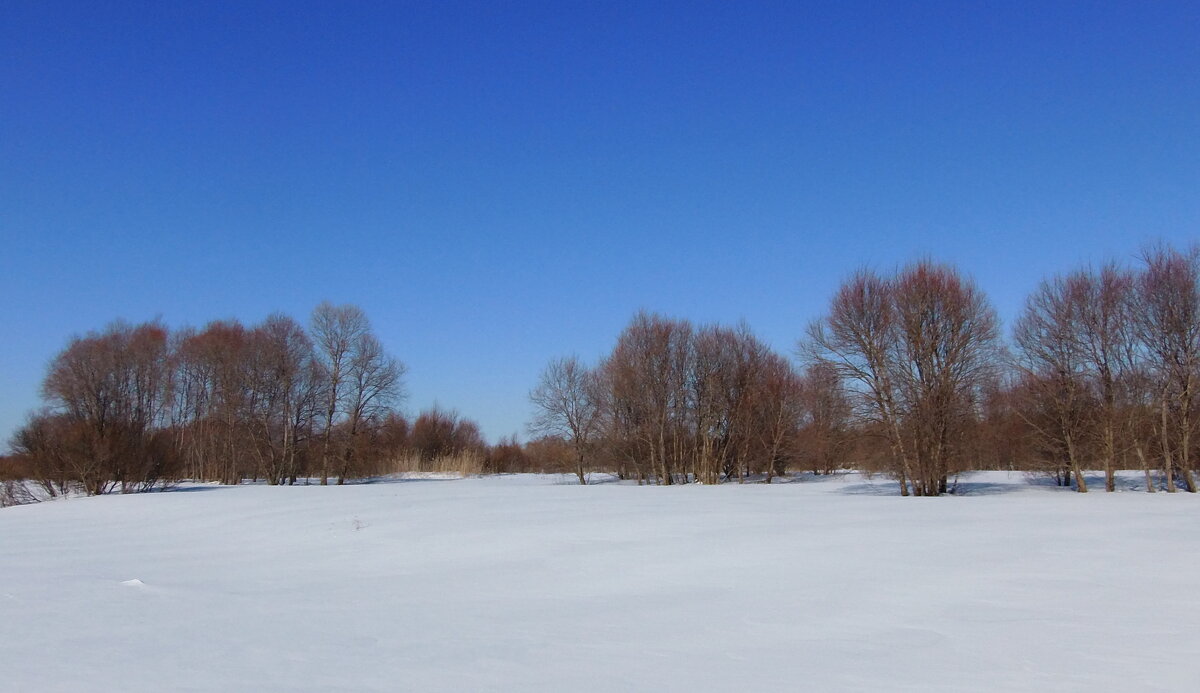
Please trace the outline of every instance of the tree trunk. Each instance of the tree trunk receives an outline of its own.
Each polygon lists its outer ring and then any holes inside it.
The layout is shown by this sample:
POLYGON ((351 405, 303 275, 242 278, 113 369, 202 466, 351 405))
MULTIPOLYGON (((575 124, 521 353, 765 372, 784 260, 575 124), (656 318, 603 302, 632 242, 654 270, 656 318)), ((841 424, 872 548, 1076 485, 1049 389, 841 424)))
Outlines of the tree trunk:
POLYGON ((1180 459, 1179 469, 1183 478, 1186 490, 1190 493, 1195 493, 1197 489, 1190 468, 1190 412, 1187 410, 1191 408, 1186 406, 1181 434, 1180 459))
POLYGON ((1105 439, 1105 488, 1106 492, 1115 492, 1115 444, 1113 428, 1111 421, 1106 422, 1105 439))
POLYGON ((1170 450, 1168 430, 1168 420, 1167 395, 1164 391, 1160 407, 1161 424, 1160 429, 1162 447, 1163 461, 1167 492, 1172 493, 1176 492, 1174 476, 1173 461, 1170 450))
POLYGON ((1079 493, 1085 493, 1088 491, 1086 482, 1076 454, 1074 443, 1072 437, 1068 434, 1066 440, 1070 465, 1075 479, 1076 489, 1079 493))
POLYGON ((1154 486, 1151 472, 1147 458, 1140 442, 1135 443, 1135 451, 1144 472, 1146 487, 1148 493, 1154 493, 1156 490, 1154 486))
POLYGON ((1192 493, 1196 493, 1197 489, 1193 476, 1188 468, 1181 465, 1180 472, 1183 478, 1186 491, 1192 493))

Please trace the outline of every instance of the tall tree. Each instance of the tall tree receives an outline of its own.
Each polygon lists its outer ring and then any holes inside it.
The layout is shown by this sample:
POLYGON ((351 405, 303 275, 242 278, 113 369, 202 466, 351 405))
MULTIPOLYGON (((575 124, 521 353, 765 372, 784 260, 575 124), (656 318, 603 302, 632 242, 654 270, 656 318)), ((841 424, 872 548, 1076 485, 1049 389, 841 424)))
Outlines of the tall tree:
POLYGON ((896 381, 901 337, 898 313, 895 306, 892 282, 871 270, 861 269, 840 286, 834 296, 827 315, 810 325, 806 342, 800 348, 812 361, 825 364, 836 372, 858 400, 855 410, 860 416, 860 425, 877 424, 885 433, 891 453, 891 467, 899 483, 902 495, 909 495, 909 481, 912 477, 910 451, 901 427, 906 413, 898 396, 896 381))
POLYGON ((346 413, 346 442, 343 449, 337 484, 343 484, 351 472, 355 454, 361 455, 364 448, 361 442, 364 428, 378 426, 396 403, 403 397, 402 377, 406 370, 404 365, 396 359, 386 354, 380 341, 371 333, 363 333, 354 341, 349 361, 345 403, 346 413))
POLYGON ((1079 492, 1088 492, 1082 469, 1082 448, 1089 426, 1088 413, 1093 407, 1086 385, 1086 357, 1084 341, 1081 337, 1083 320, 1078 283, 1060 278, 1043 282, 1037 291, 1028 298, 1024 311, 1014 327, 1017 366, 1026 376, 1025 381, 1028 391, 1049 414, 1049 422, 1042 421, 1040 417, 1027 416, 1027 421, 1053 446, 1061 449, 1079 492))
POLYGON ((67 458, 88 493, 99 494, 116 485, 127 491, 161 477, 166 460, 153 434, 164 420, 171 390, 171 374, 167 330, 157 322, 135 326, 117 321, 101 332, 74 339, 51 363, 43 385, 43 397, 65 417, 66 427, 57 430, 70 430, 75 440, 74 453, 67 458))
POLYGON ((348 305, 337 306, 329 302, 323 302, 314 309, 311 320, 311 331, 316 346, 318 363, 321 369, 324 396, 323 411, 324 422, 320 455, 321 465, 321 484, 326 485, 330 476, 335 422, 344 412, 350 366, 354 348, 362 336, 369 333, 369 323, 364 312, 356 306, 348 305))
POLYGON ((998 350, 998 322, 994 311, 979 288, 950 266, 927 261, 920 261, 902 270, 894 282, 894 299, 901 342, 897 383, 911 413, 910 429, 913 441, 914 483, 920 496, 946 492, 948 474, 962 466, 963 436, 971 430, 977 414, 981 388, 994 372, 998 350))
POLYGON ((256 404, 253 414, 254 449, 258 455, 261 474, 271 485, 295 480, 300 446, 311 427, 319 384, 314 377, 314 353, 312 343, 298 322, 281 314, 273 314, 251 332, 250 385, 260 395, 252 399, 256 404))
POLYGON ((530 393, 529 397, 535 409, 535 415, 529 427, 532 433, 545 436, 559 435, 570 444, 574 454, 576 474, 581 485, 586 484, 589 459, 601 428, 603 413, 599 377, 575 356, 553 360, 542 373, 538 384, 530 393))
POLYGON ((638 314, 620 336, 616 347, 606 362, 607 374, 614 410, 619 421, 627 425, 640 474, 643 460, 650 471, 663 484, 675 484, 676 474, 686 470, 685 443, 689 416, 687 380, 691 367, 693 327, 689 322, 669 319, 658 315, 643 312, 638 314))
POLYGON ((1193 434, 1196 423, 1197 378, 1200 367, 1200 246, 1184 252, 1164 246, 1147 249, 1143 254, 1144 270, 1139 279, 1137 290, 1137 327, 1148 354, 1149 369, 1157 382, 1159 393, 1159 437, 1167 490, 1173 492, 1176 488, 1175 476, 1180 475, 1188 492, 1196 492, 1196 485, 1191 471, 1193 434))
POLYGON ((1135 328, 1134 303, 1135 279, 1133 273, 1114 264, 1109 264, 1097 271, 1080 271, 1068 276, 1066 290, 1074 307, 1073 312, 1078 323, 1077 333, 1092 378, 1095 382, 1098 407, 1096 430, 1105 472, 1105 489, 1109 492, 1115 491, 1115 473, 1121 448, 1122 417, 1136 405, 1129 389, 1133 384, 1134 370, 1140 358, 1135 328))
POLYGON ((981 290, 951 267, 922 260, 885 279, 872 271, 860 270, 837 290, 828 315, 810 326, 808 342, 802 347, 810 359, 833 367, 858 397, 862 424, 883 429, 889 441, 893 472, 900 482, 902 494, 908 495, 910 483, 916 495, 935 495, 946 490, 948 473, 961 464, 966 438, 977 418, 981 387, 993 371, 997 348, 997 319, 981 290))
POLYGON ((786 358, 765 349, 765 344, 752 392, 753 412, 750 423, 752 432, 757 436, 755 450, 760 457, 766 483, 770 483, 776 475, 785 473, 794 453, 794 446, 798 433, 803 402, 804 386, 801 379, 786 358))

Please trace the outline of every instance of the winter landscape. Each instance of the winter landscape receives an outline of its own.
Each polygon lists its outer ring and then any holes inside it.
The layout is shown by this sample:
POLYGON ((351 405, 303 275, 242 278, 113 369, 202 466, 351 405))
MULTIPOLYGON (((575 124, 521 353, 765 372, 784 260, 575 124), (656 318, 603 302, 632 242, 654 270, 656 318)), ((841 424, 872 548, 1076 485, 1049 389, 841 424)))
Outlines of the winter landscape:
POLYGON ((1200 690, 1200 121, 1200 1, 1005 2, 413 0, 367 2, 10 0, 0 3, 0 693, 320 692, 1108 692, 1200 690))
POLYGON ((1118 691, 1189 690, 1200 634, 1195 577, 1200 568, 1200 526, 1196 496, 1141 493, 1078 494, 1016 474, 988 472, 964 475, 954 498, 900 499, 894 486, 852 475, 802 476, 789 483, 667 487, 605 482, 579 487, 570 476, 514 475, 464 479, 393 479, 345 486, 185 485, 173 491, 58 501, 0 510, 0 635, 5 690, 37 691, 730 691, 1118 691))

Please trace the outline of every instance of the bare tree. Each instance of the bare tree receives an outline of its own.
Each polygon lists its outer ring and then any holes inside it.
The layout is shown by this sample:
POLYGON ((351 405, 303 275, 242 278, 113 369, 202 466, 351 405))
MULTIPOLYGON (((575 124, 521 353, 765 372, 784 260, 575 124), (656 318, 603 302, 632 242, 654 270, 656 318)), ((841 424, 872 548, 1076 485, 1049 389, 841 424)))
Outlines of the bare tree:
POLYGON ((804 388, 801 379, 786 359, 768 350, 763 353, 753 389, 752 405, 753 411, 751 430, 757 437, 756 452, 760 455, 766 483, 770 483, 775 476, 786 472, 789 463, 794 453, 794 443, 798 434, 804 388))
POLYGON ((364 335, 369 333, 369 324, 365 314, 358 306, 348 305, 337 306, 324 301, 314 309, 311 320, 311 329, 323 378, 324 401, 323 406, 324 423, 320 456, 321 464, 321 485, 327 485, 330 474, 330 467, 335 421, 344 411, 350 365, 356 343, 364 335))
POLYGON ((370 333, 360 334, 353 344, 349 362, 345 403, 347 441, 344 447, 337 483, 342 485, 350 473, 355 454, 360 454, 363 449, 359 439, 364 427, 377 425, 403 397, 402 377, 406 370, 404 365, 396 359, 387 355, 378 339, 370 333))
POLYGON ((806 342, 802 343, 801 350, 809 359, 832 368, 858 399, 856 410, 862 424, 876 423, 885 432, 891 452, 893 471, 899 482, 902 495, 909 495, 908 481, 912 476, 909 450, 901 426, 904 415, 897 394, 895 380, 901 335, 891 282, 871 270, 861 269, 841 285, 835 294, 828 315, 810 325, 806 342))
MULTIPOLYGON (((589 392, 602 423, 588 438, 596 443, 590 447, 625 479, 631 467, 640 482, 650 477, 665 485, 690 480, 713 484, 736 477, 740 483, 755 474, 764 473, 767 481, 784 472, 794 456, 799 414, 799 382, 789 363, 772 351, 744 325, 734 328, 712 325, 695 328, 688 322, 640 312, 622 333, 612 353, 594 371, 594 396, 589 392)), ((563 391, 580 390, 570 386, 574 379, 570 362, 556 362, 548 369, 534 395, 542 414, 550 404, 554 426, 535 426, 570 439, 572 435, 565 424, 563 391)))
POLYGON ((81 453, 86 454, 87 450, 73 450, 80 437, 80 425, 65 414, 56 414, 47 408, 29 414, 24 424, 14 432, 10 442, 13 457, 23 462, 19 478, 31 480, 39 486, 47 497, 52 498, 67 494, 79 480, 80 475, 75 458, 81 453))
POLYGON ((314 326, 323 338, 323 360, 302 327, 289 317, 275 313, 250 330, 235 320, 214 321, 200 330, 186 328, 173 334, 157 322, 135 325, 118 322, 101 331, 75 338, 50 364, 42 389, 49 408, 35 415, 19 433, 17 444, 25 450, 21 457, 56 493, 77 482, 90 493, 143 490, 185 476, 235 484, 247 478, 264 478, 270 483, 294 483, 300 472, 310 473, 315 458, 327 475, 332 458, 338 460, 339 482, 356 472, 351 465, 369 451, 372 460, 393 445, 393 430, 375 430, 394 423, 392 407, 402 395, 403 365, 385 353, 358 308, 325 305, 315 312, 314 326))
POLYGON ((174 360, 177 386, 172 414, 173 424, 177 431, 177 445, 187 461, 190 477, 198 479, 216 479, 226 484, 236 484, 256 470, 247 452, 254 448, 250 413, 257 407, 258 394, 251 380, 251 363, 254 352, 253 335, 237 320, 212 321, 200 332, 185 331, 176 342, 174 360))
POLYGON ((1096 431, 1105 471, 1105 487, 1108 492, 1115 491, 1115 471, 1118 464, 1122 428, 1121 417, 1134 406, 1128 391, 1139 356, 1133 305, 1135 282, 1134 273, 1110 263, 1097 272, 1081 271, 1068 276, 1066 290, 1078 323, 1078 336, 1097 391, 1098 411, 1096 431))
POLYGON ((1046 440, 1060 446, 1079 492, 1088 492, 1081 464, 1081 447, 1088 431, 1088 413, 1093 403, 1088 395, 1086 383, 1086 357, 1084 341, 1081 337, 1083 320, 1078 283, 1058 278, 1043 283, 1027 301, 1026 306, 1014 329, 1014 339, 1017 349, 1014 363, 1025 375, 1028 392, 1049 412, 1049 423, 1028 415, 1025 420, 1046 440))
POLYGON ((995 313, 980 290, 951 267, 922 260, 902 270, 896 279, 893 290, 901 342, 897 384, 911 414, 909 425, 913 441, 914 485, 919 495, 934 495, 947 491, 947 475, 962 467, 963 438, 975 420, 981 387, 994 372, 997 354, 998 325, 995 313))
POLYGON ((728 478, 736 474, 744 480, 744 467, 749 451, 750 438, 745 434, 750 414, 753 360, 757 355, 757 344, 748 344, 747 339, 754 339, 745 328, 735 330, 718 325, 709 325, 698 328, 692 337, 691 355, 688 372, 685 378, 692 452, 691 467, 697 481, 708 484, 719 483, 723 475, 728 478))
POLYGON ((67 458, 73 468, 73 476, 82 482, 88 493, 99 494, 118 486, 125 492, 149 487, 169 473, 173 461, 156 438, 155 430, 163 422, 171 389, 171 370, 168 355, 166 329, 156 322, 134 326, 117 321, 101 332, 75 339, 52 361, 43 385, 43 396, 65 419, 59 435, 70 433, 73 451, 67 458))
POLYGON ((1196 486, 1191 470, 1192 435, 1196 424, 1197 377, 1200 366, 1200 246, 1185 252, 1162 246, 1147 249, 1143 254, 1144 270, 1139 279, 1137 295, 1137 326, 1141 340, 1147 349, 1149 369, 1157 383, 1159 392, 1159 437, 1167 490, 1173 492, 1176 488, 1175 477, 1180 475, 1188 492, 1196 492, 1196 486))
POLYGON ((736 422, 738 406, 746 402, 744 373, 738 373, 738 355, 737 334, 727 328, 713 325, 700 328, 694 335, 692 368, 688 383, 693 432, 693 471, 698 482, 708 484, 719 483, 722 473, 741 467, 736 450, 738 443, 736 422))
POLYGON ((411 446, 423 462, 429 462, 441 458, 450 457, 466 453, 477 453, 482 451, 485 446, 483 438, 477 423, 469 419, 463 418, 456 410, 445 410, 436 405, 421 412, 414 421, 409 438, 411 446))
POLYGON ((767 393, 764 384, 768 377, 768 361, 776 357, 769 348, 754 336, 747 325, 743 324, 734 330, 718 327, 717 332, 724 346, 719 374, 723 398, 718 401, 723 410, 720 417, 725 423, 724 465, 722 471, 727 480, 735 475, 742 484, 751 473, 752 466, 761 471, 769 464, 783 461, 771 459, 783 449, 764 452, 765 440, 758 429, 766 424, 770 404, 763 399, 767 393))
POLYGON ((596 374, 575 356, 553 360, 544 370, 538 384, 530 393, 529 397, 535 408, 535 415, 529 426, 531 433, 547 436, 556 434, 569 442, 574 453, 576 474, 581 485, 586 484, 589 458, 601 427, 603 414, 600 382, 596 374))
POLYGON ((688 406, 687 380, 691 367, 693 327, 690 323, 643 312, 638 314, 620 336, 616 347, 606 362, 606 379, 609 386, 615 420, 630 439, 632 456, 641 478, 647 469, 663 484, 675 483, 677 474, 686 469, 687 420, 691 417, 688 406))
POLYGON ((852 406, 836 369, 828 362, 818 361, 809 365, 796 385, 800 424, 799 453, 815 474, 830 474, 845 464, 845 456, 850 440, 849 428, 852 416, 852 406))
POLYGON ((281 314, 273 314, 251 332, 248 353, 248 386, 258 395, 250 398, 256 407, 247 412, 262 476, 272 485, 295 480, 300 448, 311 428, 319 385, 314 376, 314 353, 312 343, 298 322, 281 314))
POLYGON ((961 463, 967 447, 965 440, 977 417, 981 389, 993 370, 997 347, 997 320, 980 289, 950 267, 923 260, 905 268, 890 280, 862 269, 837 290, 828 315, 810 326, 808 341, 801 347, 810 360, 831 366, 856 395, 863 430, 882 429, 890 444, 893 474, 899 479, 902 495, 908 495, 910 482, 916 495, 934 495, 947 491, 947 475, 961 463))

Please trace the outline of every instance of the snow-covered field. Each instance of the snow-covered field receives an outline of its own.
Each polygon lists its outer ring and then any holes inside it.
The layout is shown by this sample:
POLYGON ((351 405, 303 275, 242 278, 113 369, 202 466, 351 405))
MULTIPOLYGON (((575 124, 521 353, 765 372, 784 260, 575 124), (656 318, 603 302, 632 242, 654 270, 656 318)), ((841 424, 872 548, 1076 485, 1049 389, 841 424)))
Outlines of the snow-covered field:
POLYGON ((1183 494, 1078 494, 1029 484, 1023 476, 988 473, 970 476, 961 497, 898 499, 891 484, 848 476, 774 485, 652 487, 606 484, 579 487, 557 477, 513 476, 460 480, 408 480, 340 487, 188 486, 174 492, 66 500, 0 510, 0 689, 15 691, 930 691, 1200 691, 1200 498, 1183 494))

